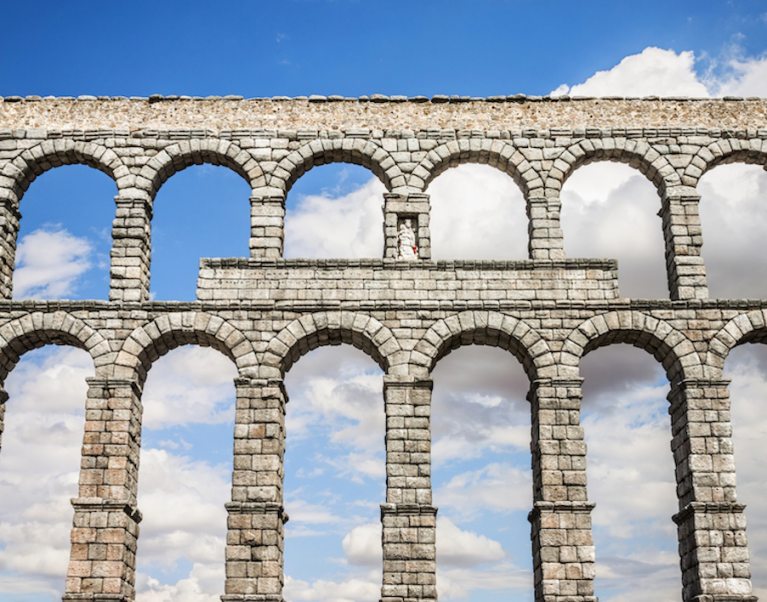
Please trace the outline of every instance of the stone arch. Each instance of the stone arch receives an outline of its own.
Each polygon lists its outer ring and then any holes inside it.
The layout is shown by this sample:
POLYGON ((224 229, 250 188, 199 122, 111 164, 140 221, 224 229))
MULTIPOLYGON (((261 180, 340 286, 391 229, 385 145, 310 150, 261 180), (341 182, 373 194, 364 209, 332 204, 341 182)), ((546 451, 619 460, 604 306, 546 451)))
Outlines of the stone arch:
POLYGON ((438 361, 452 351, 462 346, 474 344, 497 346, 511 352, 520 362, 531 381, 543 377, 554 375, 556 368, 554 358, 548 344, 535 329, 522 320, 494 311, 470 310, 449 316, 433 324, 416 344, 410 355, 410 366, 414 376, 428 376, 438 361))
POLYGON ((251 343, 242 332, 223 318, 200 311, 189 311, 165 314, 153 320, 134 329, 122 345, 115 360, 114 373, 115 378, 136 378, 142 386, 149 370, 154 362, 160 357, 176 347, 189 344, 213 348, 230 358, 235 364, 240 376, 253 376, 256 368, 256 357, 251 343))
POLYGON ((624 163, 638 170, 652 182, 662 197, 667 189, 682 185, 678 174, 668 160, 648 143, 643 141, 623 138, 590 138, 578 141, 564 150, 554 162, 546 177, 546 189, 559 192, 574 171, 586 164, 603 161, 624 163))
POLYGON ((767 309, 759 309, 740 314, 729 320, 724 326, 719 329, 710 341, 706 359, 706 367, 712 372, 709 376, 713 378, 721 378, 726 360, 733 348, 746 343, 767 343, 767 309))
POLYGON ((0 199, 6 199, 16 206, 20 203, 22 196, 29 186, 38 176, 51 169, 65 165, 78 164, 88 165, 104 173, 115 181, 118 192, 131 186, 132 176, 118 155, 112 150, 104 146, 91 142, 76 141, 63 139, 47 140, 25 150, 12 161, 4 164, 0 170, 0 199))
POLYGON ((560 357, 560 376, 578 378, 580 373, 580 362, 585 355, 597 348, 617 343, 626 343, 647 351, 664 367, 670 384, 690 378, 700 378, 704 376, 700 358, 692 342, 682 333, 664 321, 637 311, 619 310, 595 316, 583 322, 570 332, 564 342, 560 357))
POLYGON ((683 183, 689 186, 696 187, 701 177, 718 165, 734 163, 744 163, 764 166, 767 170, 767 139, 747 139, 727 138, 715 141, 705 147, 700 148, 685 169, 682 178, 683 183))
POLYGON ((93 360, 97 376, 104 374, 113 356, 108 341, 98 332, 81 320, 64 311, 57 311, 50 313, 36 312, 22 316, 0 326, 0 382, 4 381, 24 353, 48 344, 73 346, 87 351, 93 360))
POLYGON ((405 179, 399 166, 388 152, 372 141, 355 138, 341 138, 337 139, 317 139, 305 144, 282 159, 275 168, 269 180, 269 186, 286 194, 298 178, 315 166, 340 162, 360 165, 370 170, 384 185, 388 191, 405 186, 405 179))
POLYGON ((211 138, 195 138, 176 143, 161 149, 141 170, 137 178, 137 187, 145 191, 149 198, 153 199, 164 182, 176 173, 193 165, 208 164, 224 166, 232 170, 243 178, 252 189, 265 186, 266 180, 260 165, 253 156, 230 141, 211 138))
POLYGON ((366 353, 387 373, 403 372, 406 359, 398 341, 389 328, 371 316, 349 311, 338 312, 320 312, 309 314, 294 320, 273 337, 263 355, 261 366, 262 377, 271 378, 282 378, 297 360, 310 351, 324 345, 350 344, 366 353))
POLYGON ((523 152, 507 141, 490 139, 459 139, 446 142, 429 151, 415 168, 410 177, 410 186, 424 192, 433 180, 448 169, 463 164, 485 164, 496 168, 510 176, 521 189, 525 198, 529 198, 535 191, 544 187, 540 175, 523 154, 523 152))

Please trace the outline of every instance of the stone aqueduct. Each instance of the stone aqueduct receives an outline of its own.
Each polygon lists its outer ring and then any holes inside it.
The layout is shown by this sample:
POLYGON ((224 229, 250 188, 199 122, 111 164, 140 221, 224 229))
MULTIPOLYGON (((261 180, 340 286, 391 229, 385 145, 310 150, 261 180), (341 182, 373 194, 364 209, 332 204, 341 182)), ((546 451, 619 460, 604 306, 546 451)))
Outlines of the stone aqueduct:
POLYGON ((225 602, 282 601, 283 520, 284 374, 301 355, 321 345, 348 343, 368 353, 384 369, 386 499, 382 505, 384 572, 381 599, 385 602, 435 601, 435 519, 430 480, 430 372, 439 359, 462 344, 500 345, 521 362, 530 379, 534 503, 530 515, 536 601, 595 602, 593 582, 595 561, 586 478, 586 451, 579 419, 581 357, 598 347, 626 342, 648 351, 664 366, 670 383, 669 408, 679 507, 676 516, 684 602, 753 601, 743 505, 737 503, 727 382, 721 374, 729 351, 740 343, 767 341, 767 301, 708 299, 696 185, 706 171, 723 162, 767 163, 767 101, 755 99, 690 100, 682 99, 410 98, 372 96, 355 99, 324 97, 266 99, 157 97, 147 99, 7 97, 0 102, 0 377, 3 381, 24 352, 49 343, 78 346, 91 354, 97 373, 88 382, 85 432, 64 601, 117 602, 134 600, 134 571, 140 513, 136 505, 143 380, 155 359, 183 344, 209 345, 228 355, 237 366, 233 477, 226 554, 225 602), (23 193, 38 175, 61 164, 91 164, 117 182, 109 301, 13 301, 10 294, 23 193), (585 162, 619 161, 636 167, 657 186, 671 299, 637 300, 620 297, 615 261, 565 258, 559 221, 561 187, 570 174, 585 162), (202 260, 195 302, 151 302, 148 297, 152 204, 158 188, 174 173, 198 162, 225 165, 240 174, 251 186, 250 258, 202 260), (385 232, 384 258, 351 260, 283 260, 284 199, 294 181, 314 165, 345 161, 367 166, 385 185, 382 222, 385 232), (441 172, 460 163, 487 163, 509 174, 524 192, 529 220, 529 261, 430 261, 428 183, 441 172), (404 217, 416 223, 420 260, 407 262, 396 259, 397 226, 404 217))

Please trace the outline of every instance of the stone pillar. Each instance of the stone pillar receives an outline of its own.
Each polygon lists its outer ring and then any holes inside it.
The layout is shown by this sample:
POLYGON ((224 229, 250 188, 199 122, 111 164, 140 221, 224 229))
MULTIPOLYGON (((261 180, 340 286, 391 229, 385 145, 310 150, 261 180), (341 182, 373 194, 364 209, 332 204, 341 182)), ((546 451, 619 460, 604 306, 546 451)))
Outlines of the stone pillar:
POLYGON ((705 267, 701 254, 702 238, 699 210, 700 195, 695 194, 671 192, 663 196, 661 212, 664 236, 668 283, 671 300, 704 299, 708 298, 708 292, 705 267))
POLYGON ((4 389, 0 388, 0 451, 2 446, 2 437, 4 430, 4 419, 6 403, 8 399, 8 393, 4 389))
POLYGON ((596 602, 594 591, 594 550, 591 526, 591 512, 595 504, 588 502, 586 487, 586 449, 580 419, 581 387, 582 379, 543 379, 533 381, 529 395, 532 413, 532 450, 534 493, 534 505, 529 517, 531 523, 534 566, 535 602, 596 602))
POLYGON ((16 248, 21 216, 17 206, 7 199, 1 199, 0 204, 0 299, 12 299, 13 277, 15 265, 16 248))
POLYGON ((384 389, 386 420, 386 453, 387 499, 381 508, 384 568, 381 602, 420 602, 436 600, 436 508, 432 506, 430 440, 430 419, 432 380, 387 375, 384 379, 384 389))
POLYGON ((679 511, 673 518, 677 522, 683 585, 683 601, 688 602, 744 602, 758 599, 752 594, 749 555, 747 545, 744 505, 737 503, 728 388, 729 380, 695 380, 674 383, 668 396, 672 426, 672 448, 675 460, 679 511))
POLYGON ((563 234, 560 224, 560 198, 532 197, 527 199, 528 230, 529 236, 528 242, 529 258, 534 260, 539 259, 553 260, 564 259, 564 251, 563 234))
POLYGON ((285 407, 288 399, 281 380, 243 379, 235 379, 237 396, 236 407, 232 501, 227 506, 228 522, 225 595, 221 598, 223 602, 281 602, 284 579, 284 524, 288 518, 283 509, 283 491, 285 432, 285 407))
POLYGON ((250 197, 251 214, 250 253, 252 258, 278 258, 283 256, 284 244, 285 196, 255 195, 250 197))
POLYGON ((137 482, 142 408, 139 387, 134 381, 89 378, 84 439, 79 484, 79 496, 71 501, 75 510, 71 540, 72 544, 64 601, 115 602, 129 602, 134 599, 136 542, 141 515, 136 506, 137 482))
POLYGON ((429 195, 424 193, 410 193, 406 195, 402 194, 384 193, 384 258, 394 259, 398 258, 398 228, 407 219, 411 220, 412 227, 416 235, 416 243, 418 247, 418 259, 431 260, 431 249, 429 220, 430 212, 429 195))
POLYGON ((131 198, 116 196, 115 200, 116 204, 116 215, 112 228, 113 243, 111 251, 110 290, 109 301, 140 302, 149 301, 150 260, 151 256, 151 230, 152 208, 151 203, 143 197, 131 198))

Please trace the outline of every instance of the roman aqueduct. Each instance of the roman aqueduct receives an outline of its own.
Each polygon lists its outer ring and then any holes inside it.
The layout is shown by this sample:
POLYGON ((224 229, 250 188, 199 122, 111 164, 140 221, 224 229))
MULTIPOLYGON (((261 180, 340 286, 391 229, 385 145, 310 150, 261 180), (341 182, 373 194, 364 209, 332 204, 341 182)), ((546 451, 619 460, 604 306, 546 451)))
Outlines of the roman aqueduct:
POLYGON ((767 101, 755 99, 690 100, 686 99, 409 98, 372 96, 355 99, 324 97, 266 99, 159 97, 142 98, 4 98, 0 107, 0 382, 26 351, 51 343, 77 346, 91 354, 97 373, 88 383, 85 432, 64 601, 127 602, 134 599, 134 572, 140 514, 136 501, 144 377, 154 361, 174 347, 191 344, 214 347, 232 359, 238 369, 232 490, 228 511, 225 602, 282 602, 283 524, 284 374, 299 357, 318 346, 348 342, 370 355, 384 370, 386 497, 382 506, 384 565, 382 602, 435 601, 435 519, 430 478, 430 374, 438 360, 461 345, 498 345, 520 361, 530 380, 534 503, 530 513, 536 601, 593 602, 595 554, 586 481, 586 452, 579 415, 581 394, 580 361, 592 349, 626 342, 646 350, 664 366, 670 383, 669 405, 679 507, 676 516, 684 602, 752 602, 744 507, 736 499, 727 381, 721 373, 729 351, 741 343, 767 341, 767 300, 714 300, 708 298, 696 185, 706 170, 725 162, 767 163, 767 101), (117 182, 109 301, 14 301, 11 296, 15 250, 25 190, 38 175, 60 164, 90 164, 117 182), (621 297, 614 260, 566 258, 559 219, 561 186, 578 166, 595 161, 617 161, 636 167, 658 188, 670 298, 647 301, 621 297), (251 189, 250 258, 203 259, 195 302, 149 301, 151 220, 154 195, 170 175, 199 162, 224 165, 246 179, 251 189), (313 166, 344 161, 368 167, 385 185, 382 221, 386 241, 381 258, 350 260, 292 260, 282 258, 285 196, 297 178, 313 166), (524 193, 529 221, 528 261, 430 261, 428 184, 444 170, 462 163, 488 163, 511 176, 524 193), (398 232, 405 218, 413 224, 419 257, 408 262, 398 257, 398 232))

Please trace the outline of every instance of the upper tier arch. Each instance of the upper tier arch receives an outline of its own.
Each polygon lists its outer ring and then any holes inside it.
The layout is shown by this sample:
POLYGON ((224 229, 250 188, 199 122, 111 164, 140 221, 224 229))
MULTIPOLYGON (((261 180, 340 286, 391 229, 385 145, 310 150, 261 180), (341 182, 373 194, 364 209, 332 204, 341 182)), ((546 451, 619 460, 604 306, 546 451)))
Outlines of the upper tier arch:
POLYGON ((684 171, 682 178, 684 184, 694 187, 699 183, 701 177, 715 167, 722 164, 741 163, 760 165, 767 168, 767 140, 759 138, 748 139, 726 138, 713 142, 702 148, 694 155, 684 171))
POLYGON ((164 182, 176 173, 193 165, 208 164, 226 166, 242 177, 250 185, 251 190, 262 187, 266 184, 266 179, 260 165, 252 155, 235 144, 227 140, 208 138, 186 140, 166 147, 152 157, 140 171, 136 181, 137 188, 144 191, 150 199, 154 198, 164 182))
POLYGON ((0 199, 6 199, 16 206, 20 203, 24 193, 32 182, 40 175, 51 169, 65 165, 79 164, 88 165, 106 174, 114 181, 118 191, 128 188, 132 183, 132 176, 118 155, 112 150, 104 146, 94 143, 61 138, 62 139, 47 140, 25 150, 16 158, 0 166, 0 199))
POLYGON ((410 178, 410 186, 424 192, 433 180, 449 168, 465 164, 486 164, 496 168, 511 176, 526 198, 543 188, 543 179, 520 149, 507 141, 486 139, 458 139, 443 143, 427 153, 415 168, 410 178))
POLYGON ((546 189, 559 192, 569 177, 580 167, 587 164, 602 161, 612 161, 626 164, 637 169, 653 183, 661 197, 670 189, 681 185, 681 179, 669 161, 648 143, 644 141, 624 138, 590 138, 576 142, 564 150, 554 162, 546 177, 546 189))
POLYGON ((286 194, 301 175, 313 167, 331 163, 350 163, 360 165, 370 170, 384 185, 389 192, 405 186, 405 179, 399 166, 388 152, 373 141, 355 138, 334 139, 317 139, 305 144, 282 159, 274 169, 269 179, 269 186, 286 194))

